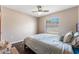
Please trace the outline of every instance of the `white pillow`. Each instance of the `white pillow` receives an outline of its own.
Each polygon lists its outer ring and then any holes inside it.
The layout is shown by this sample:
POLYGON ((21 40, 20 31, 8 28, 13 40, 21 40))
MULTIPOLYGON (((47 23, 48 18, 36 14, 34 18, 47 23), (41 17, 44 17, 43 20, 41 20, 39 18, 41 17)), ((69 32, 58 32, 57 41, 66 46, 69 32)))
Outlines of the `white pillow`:
POLYGON ((64 38, 63 42, 70 43, 70 41, 71 41, 73 36, 72 32, 68 32, 64 37, 64 38))
POLYGON ((73 39, 75 40, 72 41, 72 45, 77 46, 75 45, 79 45, 79 36, 73 39))
POLYGON ((75 32, 77 33, 74 33, 74 38, 79 37, 79 32, 75 32))

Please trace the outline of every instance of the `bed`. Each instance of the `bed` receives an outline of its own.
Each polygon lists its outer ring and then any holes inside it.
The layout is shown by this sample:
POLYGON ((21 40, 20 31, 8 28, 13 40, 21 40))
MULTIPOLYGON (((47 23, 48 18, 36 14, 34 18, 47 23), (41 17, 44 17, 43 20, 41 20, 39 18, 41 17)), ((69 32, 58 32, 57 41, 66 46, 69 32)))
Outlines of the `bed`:
POLYGON ((26 45, 36 53, 39 54, 63 54, 64 52, 65 51, 66 51, 71 54, 73 53, 72 46, 66 43, 61 42, 60 40, 61 40, 59 35, 45 34, 36 34, 38 35, 33 35, 28 37, 24 39, 24 44, 26 45))

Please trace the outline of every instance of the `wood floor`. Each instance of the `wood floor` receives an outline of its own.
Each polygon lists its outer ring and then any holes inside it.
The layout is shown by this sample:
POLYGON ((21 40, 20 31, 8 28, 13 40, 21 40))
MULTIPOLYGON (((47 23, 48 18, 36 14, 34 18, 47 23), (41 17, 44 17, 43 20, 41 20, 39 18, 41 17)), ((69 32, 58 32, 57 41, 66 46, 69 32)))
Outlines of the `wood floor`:
POLYGON ((24 49, 24 42, 22 41, 23 42, 19 42, 12 45, 12 46, 16 47, 16 48, 20 54, 35 54, 35 52, 34 52, 29 48, 24 49))

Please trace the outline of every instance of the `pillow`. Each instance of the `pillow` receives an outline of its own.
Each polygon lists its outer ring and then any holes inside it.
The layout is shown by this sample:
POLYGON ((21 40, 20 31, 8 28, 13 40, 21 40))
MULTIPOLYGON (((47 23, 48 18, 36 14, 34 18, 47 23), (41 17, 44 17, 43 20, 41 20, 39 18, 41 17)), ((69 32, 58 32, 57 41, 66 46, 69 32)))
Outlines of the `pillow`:
POLYGON ((64 36, 61 36, 60 39, 60 41, 64 42, 63 41, 64 36))
POLYGON ((74 33, 74 38, 79 37, 79 32, 75 32, 77 33, 74 33))
POLYGON ((77 47, 78 46, 79 48, 79 36, 73 39, 75 40, 72 41, 72 45, 75 47, 77 47))
POLYGON ((64 37, 64 38, 63 42, 70 43, 71 43, 73 36, 73 32, 68 32, 64 37))

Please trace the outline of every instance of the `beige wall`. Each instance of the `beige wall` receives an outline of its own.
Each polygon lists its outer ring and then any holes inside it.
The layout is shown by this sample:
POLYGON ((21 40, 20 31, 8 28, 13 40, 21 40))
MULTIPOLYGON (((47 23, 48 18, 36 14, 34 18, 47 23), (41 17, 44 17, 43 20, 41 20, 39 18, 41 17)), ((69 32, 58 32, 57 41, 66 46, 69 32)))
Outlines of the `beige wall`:
POLYGON ((3 7, 2 8, 2 16, 1 23, 2 27, 1 25, 2 29, 1 27, 2 31, 2 39, 1 37, 2 40, 5 39, 11 42, 17 42, 23 40, 24 40, 24 38, 28 36, 36 33, 37 29, 37 23, 36 18, 22 13, 16 11, 3 7))
POLYGON ((46 21, 47 20, 52 17, 55 16, 56 16, 60 17, 61 21, 60 19, 60 23, 59 27, 60 25, 59 30, 59 34, 64 35, 68 32, 71 31, 75 32, 76 30, 76 25, 78 18, 78 11, 77 7, 73 7, 75 8, 72 8, 58 12, 45 16, 39 18, 39 23, 38 21, 39 25, 38 23, 39 28, 38 32, 40 33, 44 33, 45 29, 45 25, 46 21))
POLYGON ((1 5, 0 7, 0 41, 1 39, 1 5))
POLYGON ((79 21, 79 6, 78 8, 78 23, 79 21))

